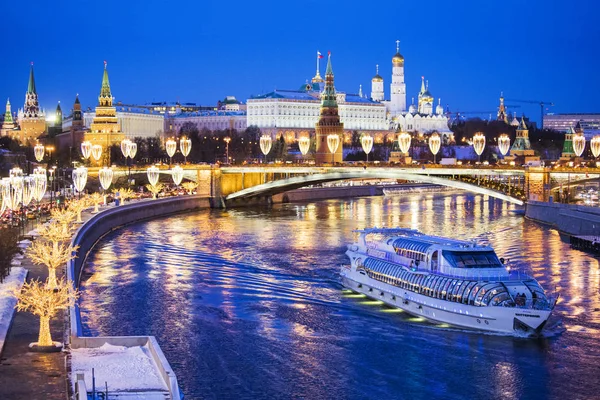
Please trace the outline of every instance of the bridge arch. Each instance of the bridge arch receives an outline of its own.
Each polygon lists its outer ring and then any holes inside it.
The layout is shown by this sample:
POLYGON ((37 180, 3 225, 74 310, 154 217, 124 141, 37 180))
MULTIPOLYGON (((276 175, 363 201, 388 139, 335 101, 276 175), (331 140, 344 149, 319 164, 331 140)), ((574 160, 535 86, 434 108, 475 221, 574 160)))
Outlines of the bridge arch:
POLYGON ((446 186, 486 195, 520 205, 524 204, 522 200, 494 190, 464 182, 449 179, 437 176, 432 176, 424 174, 401 171, 394 172, 390 171, 380 171, 373 169, 367 170, 341 172, 331 172, 292 177, 273 181, 251 187, 232 193, 225 197, 225 201, 240 199, 245 199, 264 196, 270 196, 311 185, 336 181, 354 179, 400 179, 446 186))

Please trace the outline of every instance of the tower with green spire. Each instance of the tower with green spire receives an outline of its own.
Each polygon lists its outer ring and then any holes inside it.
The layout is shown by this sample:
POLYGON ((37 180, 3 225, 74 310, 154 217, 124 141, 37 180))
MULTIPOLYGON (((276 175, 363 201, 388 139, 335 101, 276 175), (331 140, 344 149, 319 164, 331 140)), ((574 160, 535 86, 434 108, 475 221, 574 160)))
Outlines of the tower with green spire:
POLYGON ((24 106, 18 113, 18 123, 20 127, 19 132, 15 135, 20 141, 33 140, 44 134, 46 130, 45 113, 39 106, 38 97, 34 75, 33 63, 31 63, 30 71, 24 106))
MULTIPOLYGON (((105 60, 100 94, 98 98, 98 105, 95 110, 95 115, 89 129, 85 134, 84 140, 99 144, 105 147, 107 147, 113 144, 118 144, 126 138, 121 130, 116 114, 116 109, 113 105, 113 99, 110 86, 107 68, 107 63, 105 60)), ((76 117, 81 118, 81 110, 77 96, 74 111, 74 123, 76 117)))
POLYGON ((334 76, 331 64, 331 53, 329 53, 326 71, 325 82, 325 88, 321 95, 321 104, 319 121, 316 124, 316 151, 315 160, 317 164, 322 164, 326 162, 342 162, 343 158, 343 135, 344 129, 339 117, 338 106, 334 84, 334 76), (339 135, 339 145, 333 157, 327 144, 329 135, 339 135))
POLYGON ((56 117, 55 118, 54 128, 56 129, 60 129, 59 134, 61 130, 62 132, 62 127, 63 117, 62 110, 60 104, 60 100, 57 105, 56 111, 55 114, 56 117))
POLYGON ((6 110, 4 115, 4 119, 0 128, 0 136, 11 136, 15 128, 15 124, 12 116, 11 105, 9 99, 7 99, 6 110))
POLYGON ((561 159, 570 159, 575 157, 575 153, 574 151, 572 139, 573 139, 573 135, 576 133, 573 127, 571 125, 565 134, 565 139, 563 144, 563 148, 561 156, 561 159))
POLYGON ((516 138, 510 150, 510 154, 514 156, 530 156, 534 154, 534 152, 531 148, 530 141, 528 135, 528 129, 526 125, 523 116, 518 128, 516 130, 516 138))

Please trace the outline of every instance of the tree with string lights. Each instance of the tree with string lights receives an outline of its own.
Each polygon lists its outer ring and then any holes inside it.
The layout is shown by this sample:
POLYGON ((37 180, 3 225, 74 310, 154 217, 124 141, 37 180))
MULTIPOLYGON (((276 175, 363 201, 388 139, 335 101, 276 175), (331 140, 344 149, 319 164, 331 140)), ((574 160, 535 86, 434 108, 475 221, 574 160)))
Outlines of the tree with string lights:
POLYGON ((69 243, 53 243, 49 241, 39 240, 32 243, 27 249, 26 254, 35 265, 45 265, 48 270, 48 283, 51 288, 55 288, 57 284, 56 274, 56 270, 68 262, 76 257, 75 254, 79 246, 73 246, 69 243))

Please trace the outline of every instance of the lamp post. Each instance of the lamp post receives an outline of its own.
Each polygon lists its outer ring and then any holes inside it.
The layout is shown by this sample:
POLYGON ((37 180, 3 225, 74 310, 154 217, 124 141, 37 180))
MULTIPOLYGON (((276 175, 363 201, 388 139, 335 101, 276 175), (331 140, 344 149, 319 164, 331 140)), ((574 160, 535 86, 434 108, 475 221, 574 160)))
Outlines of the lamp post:
POLYGON ((81 152, 84 159, 87 160, 90 158, 92 147, 92 145, 90 141, 85 141, 81 143, 81 152))
POLYGON ((498 147, 503 157, 507 154, 510 148, 510 139, 509 135, 505 134, 501 134, 498 138, 498 147))
POLYGON ((404 155, 404 157, 408 157, 408 153, 411 145, 412 136, 407 132, 401 132, 398 137, 398 142, 400 150, 404 155))
POLYGON ((102 146, 98 144, 94 144, 96 145, 93 145, 91 150, 92 156, 97 163, 100 159, 102 154, 102 150, 103 150, 102 146))
POLYGON ((308 152, 310 147, 310 138, 305 136, 300 138, 299 137, 298 143, 301 153, 304 157, 308 152))
POLYGON ((170 138, 165 143, 165 148, 167 153, 170 158, 169 167, 172 163, 172 158, 176 151, 177 146, 177 142, 174 139, 170 138))
POLYGON ((482 154, 485 147, 486 140, 485 136, 482 132, 478 132, 474 134, 473 139, 473 146, 474 150, 478 156, 479 162, 481 161, 481 154, 482 154))
POLYGON ((121 143, 120 147, 123 155, 126 159, 126 165, 128 169, 128 184, 131 185, 131 180, 130 173, 131 167, 129 161, 129 157, 133 162, 133 158, 134 158, 137 152, 137 144, 129 139, 124 139, 121 143))
POLYGON ((45 154, 45 148, 42 144, 38 142, 34 147, 34 155, 36 159, 38 162, 42 162, 43 159, 45 154))
POLYGON ((579 133, 574 134, 572 138, 573 147, 574 153, 575 153, 577 157, 579 157, 583 154, 585 147, 586 142, 585 137, 582 132, 577 132, 579 133))
POLYGON ((266 164, 266 157, 269 152, 270 152, 272 145, 272 139, 270 135, 264 134, 260 137, 260 139, 259 143, 262 154, 263 153, 264 157, 264 161, 266 164))
POLYGON ((335 134, 331 134, 327 136, 327 144, 330 151, 332 155, 332 166, 335 162, 334 155, 338 148, 340 143, 340 139, 339 135, 335 134))
POLYGON ((227 166, 229 163, 229 158, 228 147, 231 140, 231 138, 229 137, 225 137, 224 140, 226 144, 226 160, 227 166))
POLYGON ((74 186, 80 197, 81 197, 81 193, 85 188, 87 182, 87 178, 88 172, 87 167, 80 166, 73 170, 72 174, 72 178, 74 186))
POLYGON ((172 178, 177 188, 180 185, 183 178, 184 171, 183 168, 178 165, 173 168, 171 172, 172 176, 172 178))
POLYGON ((430 135, 428 142, 429 147, 434 157, 434 164, 436 164, 436 156, 440 149, 441 145, 441 138, 439 134, 434 132, 434 133, 430 135))
POLYGON ((179 144, 181 152, 184 157, 184 164, 187 164, 187 157, 191 151, 192 143, 191 139, 188 138, 184 136, 180 138, 180 142, 179 144))
POLYGON ((362 148, 366 155, 366 162, 368 165, 368 156, 369 154, 372 150, 374 141, 373 137, 367 134, 363 134, 361 138, 361 142, 362 148))

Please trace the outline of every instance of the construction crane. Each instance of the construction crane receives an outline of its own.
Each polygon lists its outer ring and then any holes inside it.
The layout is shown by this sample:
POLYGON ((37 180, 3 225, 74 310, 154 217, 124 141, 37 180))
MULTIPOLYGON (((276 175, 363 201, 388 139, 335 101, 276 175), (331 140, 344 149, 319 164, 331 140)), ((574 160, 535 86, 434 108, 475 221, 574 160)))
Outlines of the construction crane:
POLYGON ((511 101, 515 102, 533 104, 537 104, 541 106, 540 125, 541 129, 543 129, 543 125, 544 107, 547 106, 554 106, 554 103, 549 101, 544 101, 528 100, 524 100, 506 99, 506 101, 511 101))

